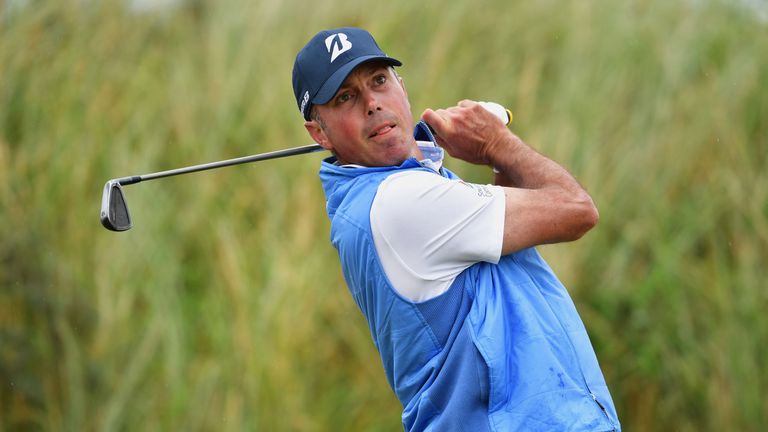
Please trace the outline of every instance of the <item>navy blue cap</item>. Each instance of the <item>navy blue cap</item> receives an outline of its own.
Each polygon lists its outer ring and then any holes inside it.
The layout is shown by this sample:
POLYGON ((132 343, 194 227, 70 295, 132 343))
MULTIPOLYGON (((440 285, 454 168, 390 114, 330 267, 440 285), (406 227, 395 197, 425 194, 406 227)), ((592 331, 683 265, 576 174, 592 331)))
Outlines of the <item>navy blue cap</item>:
POLYGON ((338 28, 319 32, 298 52, 293 69, 293 87, 298 106, 305 120, 309 120, 312 104, 322 105, 330 101, 344 81, 354 68, 362 63, 375 60, 380 60, 394 66, 402 66, 401 62, 386 55, 379 47, 370 33, 358 28, 338 28))

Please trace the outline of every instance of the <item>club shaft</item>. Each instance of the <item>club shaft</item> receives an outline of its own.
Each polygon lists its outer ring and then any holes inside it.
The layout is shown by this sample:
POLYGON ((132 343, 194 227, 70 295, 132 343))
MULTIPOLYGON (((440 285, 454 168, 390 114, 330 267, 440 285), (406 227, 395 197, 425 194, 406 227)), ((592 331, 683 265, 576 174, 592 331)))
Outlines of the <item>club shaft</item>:
POLYGON ((130 176, 117 179, 118 183, 123 186, 133 184, 144 181, 213 169, 230 166, 254 162, 285 157, 309 153, 324 150, 318 143, 281 150, 248 156, 180 168, 134 176, 130 176))

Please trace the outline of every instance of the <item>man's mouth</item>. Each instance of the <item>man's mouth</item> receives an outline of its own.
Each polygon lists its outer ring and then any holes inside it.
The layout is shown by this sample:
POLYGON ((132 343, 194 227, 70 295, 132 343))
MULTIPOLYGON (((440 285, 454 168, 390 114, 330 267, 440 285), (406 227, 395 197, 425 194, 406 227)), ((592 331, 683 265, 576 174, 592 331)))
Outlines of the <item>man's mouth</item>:
POLYGON ((372 131, 372 132, 369 136, 369 138, 371 138, 389 133, 390 131, 394 129, 395 125, 394 123, 390 124, 383 125, 379 127, 372 131))

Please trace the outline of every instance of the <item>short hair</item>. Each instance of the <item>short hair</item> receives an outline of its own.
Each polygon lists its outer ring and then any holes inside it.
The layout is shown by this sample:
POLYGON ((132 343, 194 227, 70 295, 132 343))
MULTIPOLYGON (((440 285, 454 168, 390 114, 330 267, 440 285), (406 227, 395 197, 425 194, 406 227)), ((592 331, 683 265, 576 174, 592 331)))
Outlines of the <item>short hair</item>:
POLYGON ((319 124, 321 129, 325 129, 326 125, 324 121, 322 119, 315 105, 314 104, 311 108, 310 114, 310 118, 315 121, 319 124))

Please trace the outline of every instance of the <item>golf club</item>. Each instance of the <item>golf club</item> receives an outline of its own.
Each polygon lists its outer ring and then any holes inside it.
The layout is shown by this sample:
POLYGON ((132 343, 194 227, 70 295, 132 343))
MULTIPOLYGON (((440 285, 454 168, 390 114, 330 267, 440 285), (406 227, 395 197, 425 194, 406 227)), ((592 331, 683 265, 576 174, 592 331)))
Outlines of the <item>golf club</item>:
MULTIPOLYGON (((254 155, 203 164, 147 174, 111 179, 106 182, 103 190, 100 214, 101 225, 112 231, 126 231, 132 227, 131 217, 122 188, 124 186, 150 180, 230 166, 315 152, 324 150, 319 144, 310 144, 308 145, 254 155)), ((495 115, 508 126, 511 122, 513 117, 511 111, 494 102, 479 102, 484 108, 495 115)))
POLYGON ((141 175, 131 176, 108 180, 105 184, 102 197, 100 219, 103 226, 112 231, 126 231, 132 227, 131 217, 122 188, 124 186, 150 180, 230 166, 309 153, 324 150, 318 143, 303 146, 254 155, 214 162, 141 175))

